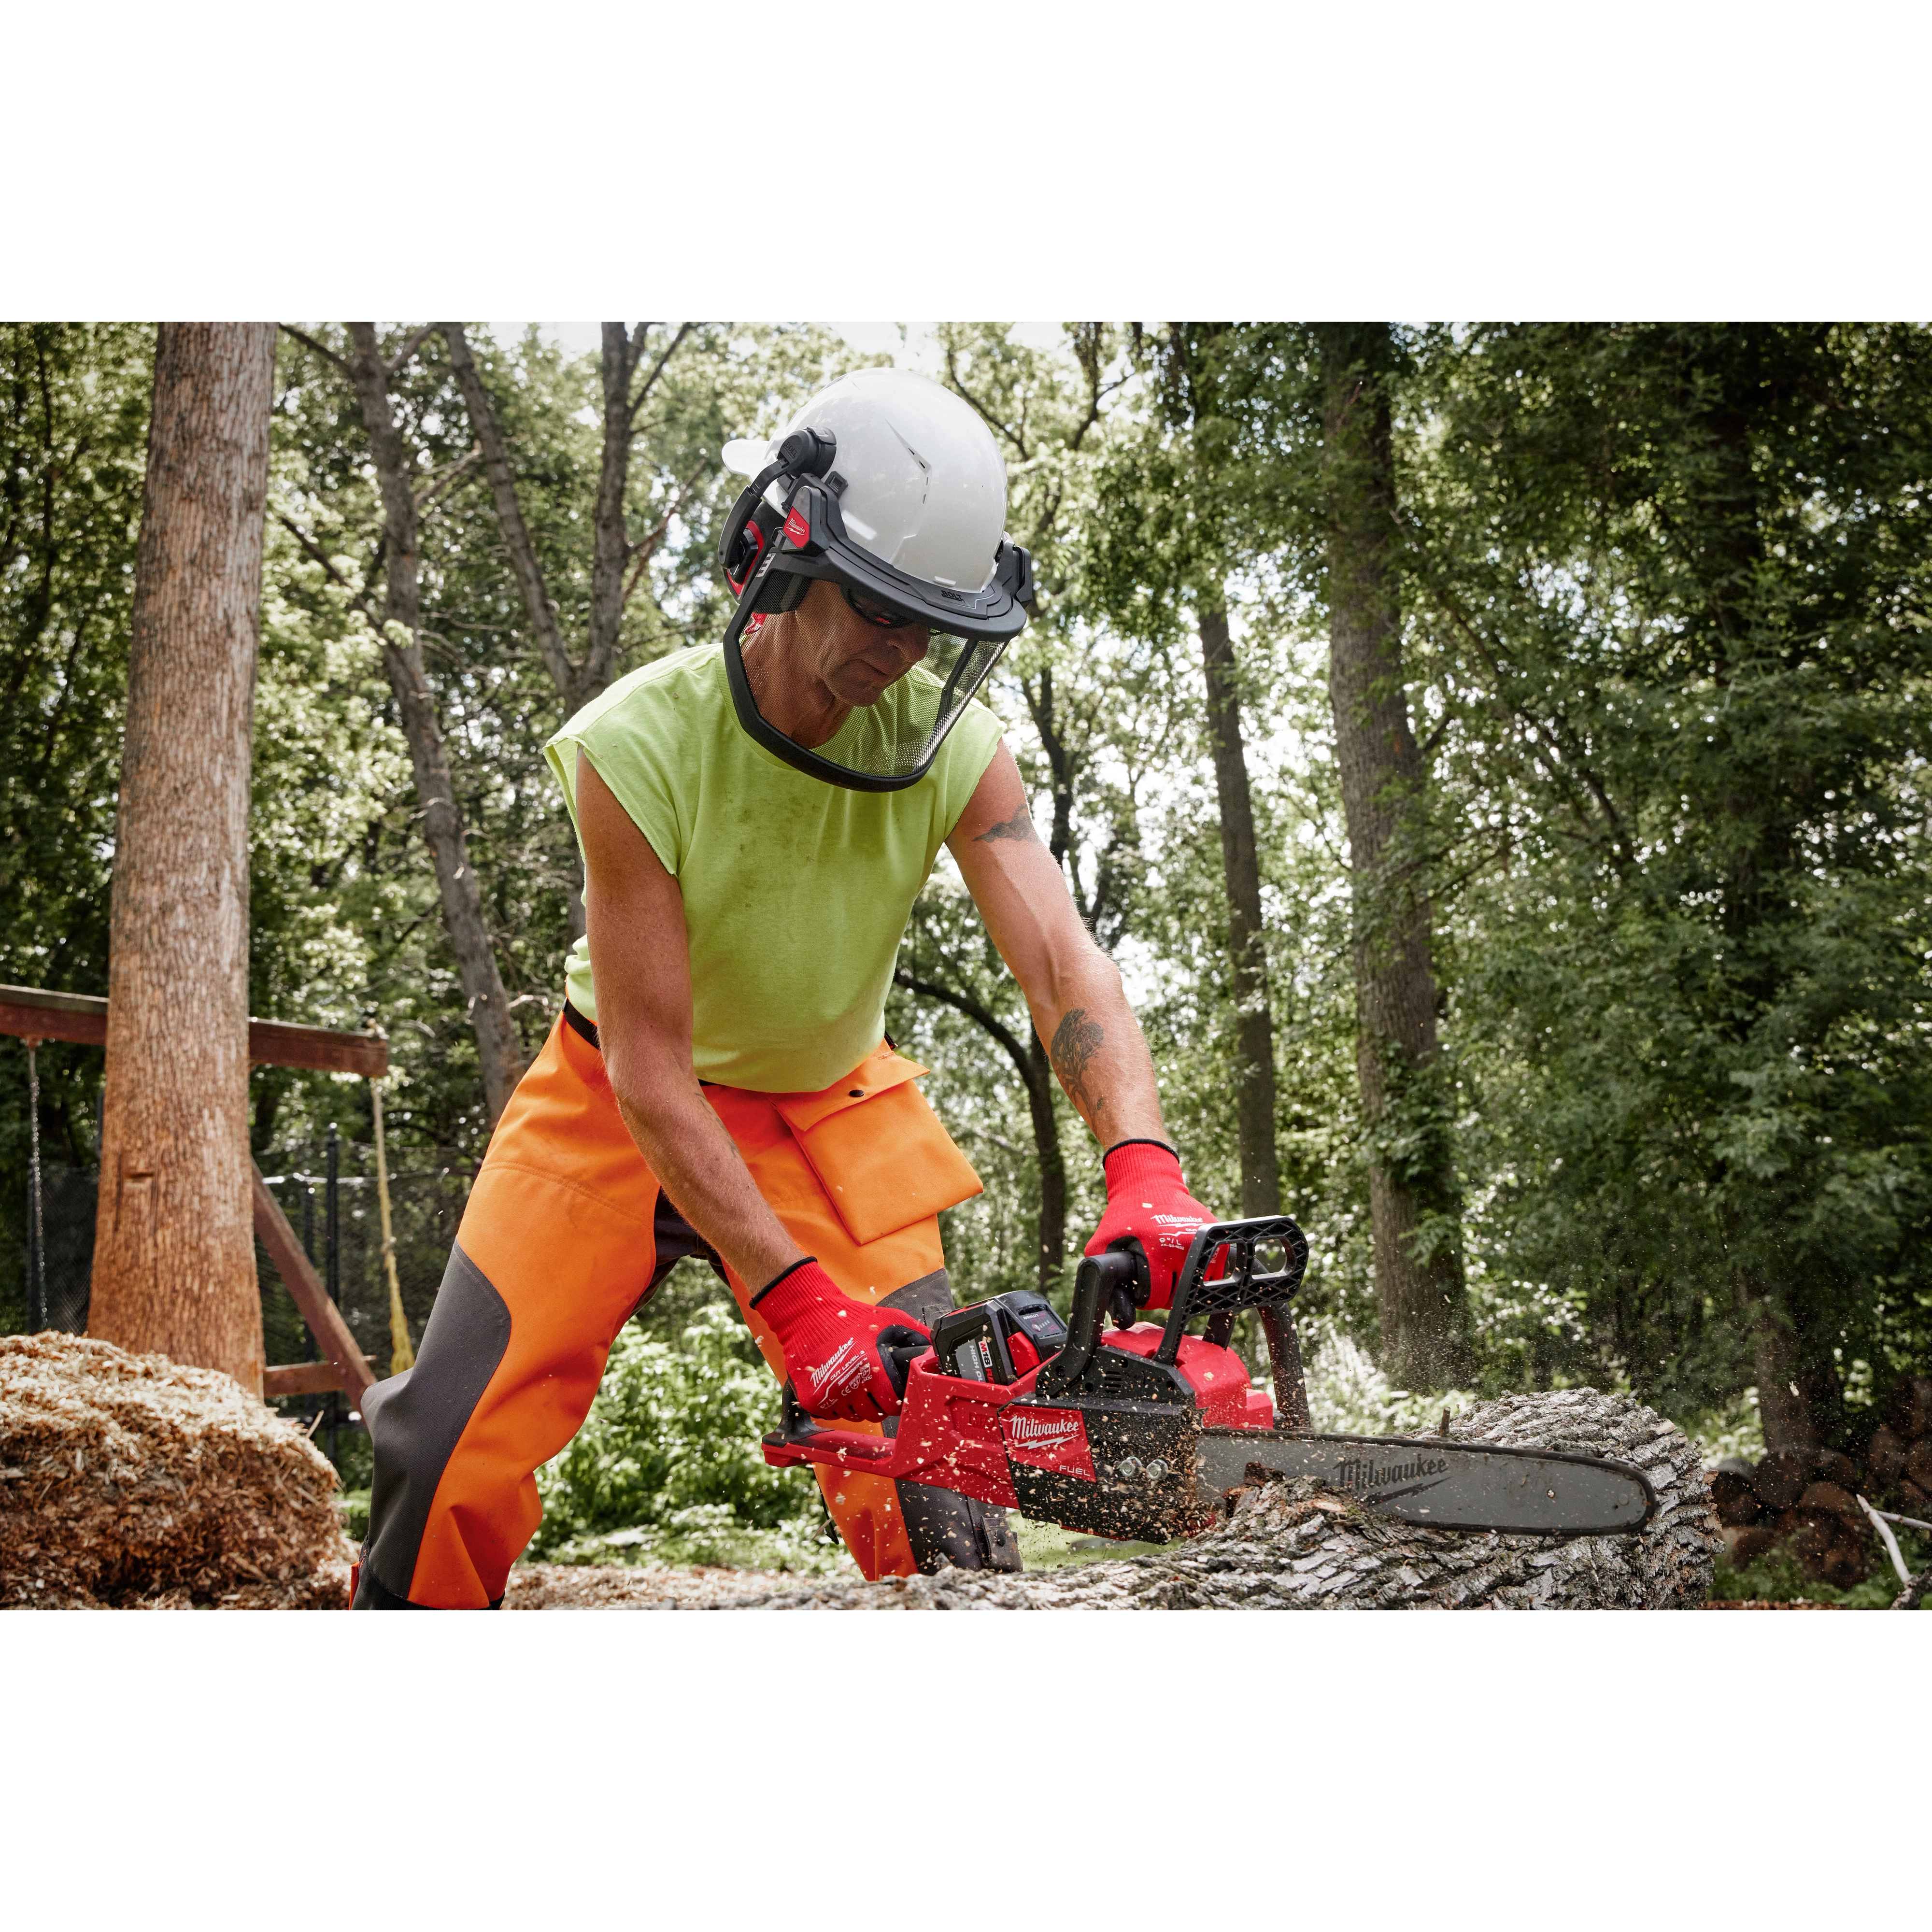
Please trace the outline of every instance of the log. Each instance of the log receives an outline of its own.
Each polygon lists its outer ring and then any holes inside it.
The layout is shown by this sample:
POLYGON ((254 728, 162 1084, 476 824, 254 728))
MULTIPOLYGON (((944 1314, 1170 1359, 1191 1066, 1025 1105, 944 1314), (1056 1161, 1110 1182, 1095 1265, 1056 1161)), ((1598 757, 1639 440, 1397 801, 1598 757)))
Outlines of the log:
POLYGON ((1862 1514, 1852 1492, 1834 1483, 1820 1481, 1808 1485, 1798 1499, 1796 1507, 1801 1514, 1823 1514, 1856 1526, 1862 1521, 1862 1514))
POLYGON ((1932 1492, 1932 1440, 1922 1439, 1912 1442, 1904 1460, 1903 1477, 1922 1492, 1932 1492))
POLYGON ((1821 1447, 1809 1452, 1808 1474, 1813 1480, 1834 1484, 1849 1492, 1856 1491, 1859 1480, 1858 1469, 1850 1457, 1835 1450, 1821 1447))
MULTIPOLYGON (((1569 1539, 1414 1528, 1366 1511, 1352 1498, 1301 1479, 1272 1478, 1242 1492, 1227 1523, 1154 1555, 1020 1574, 945 1569, 936 1575, 869 1583, 850 1578, 782 1580, 732 1599, 734 1607, 782 1610, 1270 1609, 1680 1608, 1702 1602, 1721 1541, 1694 1448, 1675 1426, 1629 1397, 1576 1389, 1503 1398, 1479 1406, 1452 1430, 1453 1438, 1612 1456, 1642 1468, 1658 1495, 1658 1511, 1640 1534, 1569 1539)), ((634 1586, 613 1576, 600 1606, 667 1607, 666 1595, 642 1574, 634 1586)))
POLYGON ((1748 1473, 1720 1468, 1710 1480, 1711 1498, 1719 1522, 1726 1526, 1744 1527, 1756 1523, 1763 1508, 1748 1473))
POLYGON ((1868 1450, 1868 1462, 1876 1486, 1888 1490, 1904 1473, 1909 1444, 1888 1424, 1882 1424, 1873 1435, 1868 1450))
POLYGON ((1775 1546, 1778 1532, 1773 1525, 1762 1523, 1749 1528, 1725 1532, 1728 1560, 1733 1568, 1742 1568, 1757 1556, 1775 1546))
POLYGON ((1806 1459, 1794 1450, 1772 1451, 1760 1461, 1754 1471, 1754 1486, 1766 1508, 1782 1512, 1793 1508, 1807 1484, 1806 1459))
POLYGON ((1899 1436, 1910 1441, 1932 1434, 1932 1377, 1918 1375, 1907 1377, 1895 1388, 1888 1405, 1888 1419, 1899 1436))

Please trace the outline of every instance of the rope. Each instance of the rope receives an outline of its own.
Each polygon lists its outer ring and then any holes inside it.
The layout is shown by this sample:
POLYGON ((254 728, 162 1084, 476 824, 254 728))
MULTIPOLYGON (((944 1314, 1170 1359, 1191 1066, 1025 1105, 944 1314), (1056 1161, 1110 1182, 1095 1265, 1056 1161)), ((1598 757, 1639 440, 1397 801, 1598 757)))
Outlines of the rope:
POLYGON ((380 1081, 370 1078, 378 1194, 382 1234, 382 1252, 389 1288, 392 1348, 391 1374, 399 1374, 414 1366, 416 1359, 402 1299, 396 1262, 386 1156, 380 1081))
POLYGON ((30 1212, 29 1229, 28 1333, 39 1333, 50 1327, 46 1292, 46 1268, 42 1198, 42 1179, 38 1121, 39 1093, 36 1054, 40 1040, 29 1036, 25 1040, 28 1060, 30 1127, 30 1212))

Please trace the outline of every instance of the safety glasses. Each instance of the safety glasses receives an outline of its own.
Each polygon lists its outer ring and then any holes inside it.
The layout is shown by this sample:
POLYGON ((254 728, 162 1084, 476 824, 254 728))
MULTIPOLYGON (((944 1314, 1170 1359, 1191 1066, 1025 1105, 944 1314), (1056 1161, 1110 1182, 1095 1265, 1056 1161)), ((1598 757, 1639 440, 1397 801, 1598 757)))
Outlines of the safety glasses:
POLYGON ((887 604, 866 592, 842 582, 839 587, 848 606, 868 625, 883 629, 899 629, 928 624, 928 618, 905 614, 887 604))

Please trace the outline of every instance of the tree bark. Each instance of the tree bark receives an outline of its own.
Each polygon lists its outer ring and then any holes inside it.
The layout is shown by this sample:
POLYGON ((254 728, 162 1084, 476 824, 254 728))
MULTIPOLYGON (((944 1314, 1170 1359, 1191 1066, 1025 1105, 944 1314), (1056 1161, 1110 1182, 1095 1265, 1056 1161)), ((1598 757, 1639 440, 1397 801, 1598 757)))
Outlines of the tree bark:
POLYGON ((125 1348, 226 1372, 259 1396, 264 1344, 253 1244, 248 1116, 249 820, 253 724, 275 339, 273 324, 172 323, 160 328, 133 611, 126 730, 112 884, 106 1084, 89 1334, 125 1348))
POLYGON ((385 512, 386 646, 384 661, 410 749, 424 827, 477 1048, 490 1123, 495 1125, 521 1076, 524 1058, 485 918, 480 886, 470 858, 442 734, 424 668, 420 644, 420 558, 416 505, 409 467, 389 401, 388 376, 371 322, 350 324, 354 351, 350 365, 374 460, 385 512))
POLYGON ((1466 1297, 1454 1222, 1459 1206, 1444 1096, 1438 1090, 1437 998, 1424 853, 1423 760, 1410 724, 1402 665, 1390 399, 1386 380, 1393 344, 1388 324, 1324 325, 1318 332, 1324 392, 1322 475, 1328 520, 1331 646, 1330 690, 1352 869, 1358 1075, 1366 1132, 1374 1266, 1385 1372, 1411 1388, 1455 1378, 1467 1371, 1466 1297))
POLYGON ((1207 692, 1207 709, 1216 786, 1224 874, 1229 912, 1229 947, 1236 1010, 1235 1105, 1244 1217, 1280 1214, 1280 1197, 1275 1131, 1276 1086, 1271 1017, 1257 847, 1240 720, 1238 671, 1224 600, 1203 598, 1197 618, 1207 692))

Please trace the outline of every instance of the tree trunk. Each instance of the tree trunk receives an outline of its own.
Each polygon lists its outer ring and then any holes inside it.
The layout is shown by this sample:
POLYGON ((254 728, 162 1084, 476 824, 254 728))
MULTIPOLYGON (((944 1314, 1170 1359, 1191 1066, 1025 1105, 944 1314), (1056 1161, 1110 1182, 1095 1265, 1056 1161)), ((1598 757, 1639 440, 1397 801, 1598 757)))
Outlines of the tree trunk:
MULTIPOLYGON (((500 425, 460 322, 441 325, 455 376, 483 454, 499 524, 540 653, 559 693, 566 720, 608 687, 615 665, 626 597, 625 571, 633 551, 626 523, 626 497, 637 408, 688 329, 680 329, 645 384, 644 394, 632 394, 633 378, 647 337, 648 323, 628 334, 621 321, 602 324, 603 434, 598 485, 594 513, 590 604, 585 652, 580 661, 570 658, 522 511, 500 425)), ((573 942, 586 934, 582 858, 573 843, 572 891, 567 910, 573 942)))
POLYGON ((469 859, 442 734, 424 672, 418 634, 420 622, 420 560, 416 507, 409 468, 390 405, 388 378, 372 323, 350 324, 355 350, 351 364, 385 507, 386 665, 410 749, 424 827, 477 1048, 490 1122, 494 1126, 524 1070, 522 1052, 490 939, 476 874, 469 859))
POLYGON ((1401 1385, 1424 1386, 1466 1372, 1466 1298, 1455 1222, 1459 1210, 1444 1095, 1440 1092, 1436 998, 1425 868, 1422 759, 1410 726, 1402 672, 1395 544, 1395 484, 1388 370, 1392 346, 1388 324, 1324 326, 1318 332, 1324 385, 1323 479, 1328 522, 1331 650, 1330 686, 1346 824, 1350 843, 1358 1016, 1357 1060, 1366 1134, 1375 1274, 1385 1371, 1401 1385))
POLYGON ((459 391, 462 393, 482 455, 498 521, 539 653, 565 703, 566 714, 574 709, 571 696, 574 670, 565 649, 560 626, 520 508, 500 428, 460 324, 446 323, 442 328, 459 391))
POLYGON ((895 983, 918 996, 936 999, 973 1022, 1000 1046, 1013 1064, 1026 1090, 1040 1174, 1041 1196, 1037 1226, 1036 1251, 1040 1289, 1044 1294, 1058 1286, 1065 1258, 1066 1178, 1053 1096, 1057 1086, 1046 1050, 1036 1030, 1029 1029, 1024 1046, 1011 1029, 974 997, 899 968, 894 974, 895 983))
POLYGON ((1236 1010, 1235 1108, 1241 1178, 1241 1212, 1244 1217, 1277 1214, 1281 1210, 1275 1127, 1276 1088, 1271 1017, 1256 841, 1241 727, 1237 669, 1225 603, 1218 598, 1202 600, 1198 617, 1220 814, 1220 837, 1229 914, 1229 946, 1236 1010))
POLYGON ((604 412, 599 481, 594 512, 591 598, 586 652, 574 688, 566 694, 566 704, 573 712, 601 692, 608 683, 616 659, 625 603, 625 572, 631 549, 627 530, 626 503, 635 409, 631 394, 632 376, 643 339, 643 324, 634 339, 620 321, 602 323, 601 373, 604 412))
POLYGON ((1065 1262, 1067 1202, 1066 1177, 1054 1097, 1057 1086, 1046 1044, 1034 1030, 1028 1034, 1026 1086, 1040 1178, 1041 1196, 1037 1222, 1038 1282, 1040 1292, 1046 1294, 1059 1286, 1065 1262))
MULTIPOLYGON (((1394 1522, 1305 1479, 1268 1480, 1245 1490, 1226 1524, 1158 1553, 1019 1574, 947 1569, 938 1575, 868 1582, 842 1576, 745 1586, 728 1606, 761 1610, 1219 1610, 1694 1608, 1706 1598, 1721 1538, 1705 1489, 1697 1449, 1672 1424, 1629 1397, 1582 1389, 1500 1399, 1459 1418, 1455 1437, 1608 1456, 1640 1467, 1658 1494, 1658 1511, 1640 1534, 1574 1538, 1422 1528, 1394 1522)), ((646 1572, 520 1565, 505 1607, 682 1607, 646 1572)), ((707 1592, 693 1606, 720 1606, 707 1592)))
POLYGON ((133 613, 125 739, 112 884, 105 1100, 88 1332, 133 1352, 162 1352, 181 1364, 223 1371, 260 1396, 263 1342, 254 1248, 248 1121, 249 822, 252 736, 275 339, 272 324, 174 323, 160 328, 133 613))
POLYGON ((1793 1324, 1790 1309, 1780 1306, 1767 1288, 1739 1272, 1737 1297, 1751 1335, 1762 1428, 1767 1452, 1809 1450, 1820 1440, 1814 1412, 1814 1396, 1823 1393, 1808 1387, 1802 1336, 1793 1324))

